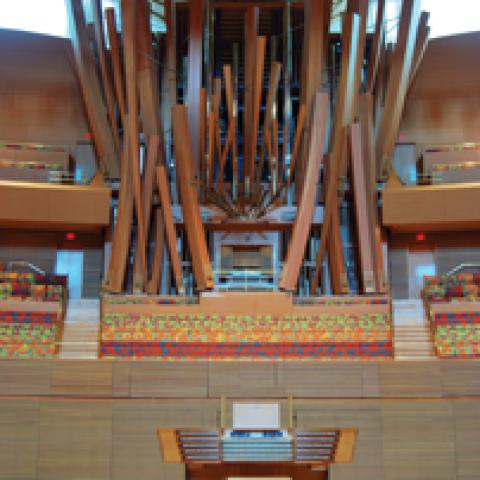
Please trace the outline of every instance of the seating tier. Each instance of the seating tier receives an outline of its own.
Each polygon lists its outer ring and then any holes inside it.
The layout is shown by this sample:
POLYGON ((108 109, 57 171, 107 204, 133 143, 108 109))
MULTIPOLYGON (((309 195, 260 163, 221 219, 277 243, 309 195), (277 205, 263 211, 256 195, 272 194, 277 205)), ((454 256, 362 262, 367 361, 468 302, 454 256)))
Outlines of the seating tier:
POLYGON ((56 355, 58 347, 58 341, 61 331, 61 321, 56 313, 50 312, 30 312, 0 311, 0 358, 50 358, 56 355))
POLYGON ((101 322, 101 356, 112 358, 136 358, 153 357, 168 360, 188 359, 202 360, 209 359, 228 360, 251 359, 371 359, 380 360, 392 357, 392 333, 390 316, 381 314, 346 315, 285 315, 279 316, 257 315, 204 315, 190 314, 142 315, 109 313, 104 315, 101 322))

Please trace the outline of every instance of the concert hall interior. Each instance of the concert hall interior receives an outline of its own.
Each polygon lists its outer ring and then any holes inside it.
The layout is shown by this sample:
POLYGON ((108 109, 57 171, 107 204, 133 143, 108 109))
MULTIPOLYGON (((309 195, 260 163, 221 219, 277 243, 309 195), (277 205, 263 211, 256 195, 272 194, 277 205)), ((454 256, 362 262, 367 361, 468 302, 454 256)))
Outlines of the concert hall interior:
POLYGON ((480 476, 480 63, 480 3, 471 0, 17 0, 0 2, 0 446, 0 480, 232 480, 255 479, 306 480, 478 480, 480 476))

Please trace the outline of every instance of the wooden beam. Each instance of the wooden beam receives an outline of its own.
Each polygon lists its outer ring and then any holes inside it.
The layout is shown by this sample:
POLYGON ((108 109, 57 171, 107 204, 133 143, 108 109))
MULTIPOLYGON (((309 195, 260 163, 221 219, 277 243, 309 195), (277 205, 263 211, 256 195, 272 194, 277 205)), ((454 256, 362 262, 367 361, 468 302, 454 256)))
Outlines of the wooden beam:
POLYGON ((246 9, 245 26, 245 46, 244 69, 244 102, 243 125, 244 147, 244 175, 246 184, 250 184, 250 178, 253 174, 253 171, 250 171, 250 151, 253 109, 254 87, 253 89, 254 81, 255 59, 256 45, 255 40, 258 35, 259 8, 255 6, 251 5, 246 9))
POLYGON ((112 85, 112 81, 109 68, 107 62, 105 51, 105 47, 103 23, 103 18, 100 0, 93 0, 92 5, 96 44, 99 61, 102 80, 108 115, 113 136, 115 146, 117 153, 120 149, 120 147, 115 108, 115 102, 112 85))
POLYGON ((287 191, 289 189, 293 175, 295 169, 296 161, 301 143, 301 140, 303 132, 305 116, 305 105, 301 104, 298 112, 296 129, 295 134, 294 144, 292 152, 290 166, 288 175, 287 186, 287 191))
POLYGON ((237 185, 236 181, 238 177, 238 165, 236 155, 236 126, 237 124, 236 113, 234 109, 234 103, 232 75, 230 65, 223 65, 226 97, 228 121, 228 133, 227 140, 222 157, 220 172, 222 175, 222 182, 223 180, 223 172, 227 155, 230 147, 232 154, 232 188, 233 198, 236 198, 237 185))
POLYGON ((348 5, 352 12, 359 14, 359 30, 356 59, 356 64, 354 70, 355 79, 353 84, 359 87, 354 91, 353 104, 353 116, 357 115, 360 90, 362 85, 361 79, 365 54, 367 31, 367 21, 369 1, 367 0, 350 0, 348 5))
POLYGON ((171 107, 177 103, 176 52, 176 24, 175 20, 176 16, 174 0, 164 0, 166 30, 165 37, 165 67, 163 70, 163 77, 162 88, 163 92, 162 99, 162 115, 165 132, 171 131, 171 107))
POLYGON ((151 275, 147 290, 149 294, 156 295, 159 293, 159 287, 161 280, 165 239, 163 215, 161 208, 157 208, 155 216, 155 245, 153 255, 152 268, 151 275))
POLYGON ((206 162, 205 164, 206 152, 205 150, 206 146, 206 132, 207 110, 207 88, 201 88, 199 98, 200 96, 199 105, 199 149, 200 153, 199 164, 199 179, 203 184, 206 180, 206 162))
POLYGON ((409 83, 409 88, 412 85, 425 54, 428 44, 429 40, 430 28, 428 25, 429 17, 430 16, 429 12, 422 12, 420 18, 418 29, 417 38, 414 55, 410 76, 409 83))
POLYGON ((131 165, 128 158, 128 135, 125 140, 124 148, 122 153, 121 170, 121 178, 117 214, 117 218, 114 230, 111 253, 107 277, 104 287, 105 290, 114 293, 121 293, 123 289, 131 235, 132 222, 133 218, 133 194, 131 174, 131 165))
MULTIPOLYGON (((277 62, 272 62, 271 67, 266 106, 264 118, 263 135, 263 153, 267 147, 267 156, 270 155, 270 162, 271 164, 272 147, 271 149, 272 141, 272 120, 276 117, 278 85, 279 85, 281 70, 281 64, 277 62)), ((263 164, 259 165, 260 175, 263 168, 263 164)), ((273 181, 273 172, 270 165, 270 171, 273 181)), ((261 160, 264 155, 262 153, 261 160)), ((276 161, 278 165, 278 159, 276 161)))
POLYGON ((250 184, 249 189, 250 193, 253 193, 255 180, 254 176, 255 168, 255 163, 257 152, 258 135, 259 129, 260 114, 264 67, 266 40, 265 36, 258 36, 256 42, 256 53, 254 73, 253 94, 253 105, 252 103, 253 114, 250 143, 249 148, 249 160, 250 184))
POLYGON ((186 102, 188 106, 188 110, 189 120, 188 124, 191 137, 192 158, 195 174, 198 174, 200 162, 200 127, 199 123, 200 113, 200 99, 199 95, 202 84, 202 55, 203 33, 204 6, 204 0, 189 0, 189 25, 188 48, 188 78, 186 102))
POLYGON ((139 246, 140 264, 137 274, 137 278, 133 280, 134 285, 144 284, 146 280, 146 251, 142 246, 146 245, 146 233, 143 202, 142 188, 140 174, 140 150, 139 139, 138 106, 137 64, 136 19, 136 4, 127 0, 122 0, 122 15, 124 42, 124 57, 126 77, 126 84, 128 119, 126 126, 126 133, 129 139, 129 157, 131 165, 131 169, 130 173, 132 178, 137 221, 137 245, 139 246))
MULTIPOLYGON (((355 93, 359 88, 359 77, 355 72, 359 67, 357 60, 360 19, 356 13, 346 12, 343 17, 342 40, 343 47, 340 79, 337 94, 333 127, 331 152, 326 185, 325 208, 320 245, 316 260, 316 269, 311 288, 312 292, 316 292, 323 260, 323 256, 327 246, 333 216, 338 214, 338 184, 340 175, 345 169, 345 161, 346 127, 353 122, 355 115, 354 105, 355 93)), ((349 288, 345 283, 346 277, 342 271, 336 284, 342 285, 342 291, 349 288)), ((331 242, 332 247, 337 248, 337 258, 343 257, 343 252, 337 242, 331 242)), ((337 230, 340 223, 336 220, 337 230)), ((337 231, 336 236, 340 237, 337 231)))
POLYGON ((386 176, 390 173, 393 154, 410 79, 410 75, 412 71, 416 41, 420 16, 420 0, 404 0, 400 20, 397 44, 394 51, 386 95, 385 105, 380 122, 376 151, 382 167, 382 173, 386 176))
POLYGON ((163 217, 163 221, 165 228, 165 233, 171 264, 177 292, 180 296, 184 294, 182 267, 177 245, 177 239, 176 230, 173 217, 171 202, 170 192, 166 168, 163 164, 156 168, 158 188, 160 197, 161 209, 163 217))
POLYGON ((372 236, 372 230, 369 215, 370 208, 368 204, 367 185, 367 179, 365 166, 366 162, 363 156, 362 135, 360 124, 356 123, 350 127, 350 143, 352 166, 352 173, 358 241, 359 248, 361 285, 364 293, 372 293, 376 291, 374 273, 374 258, 372 250, 373 241, 372 236))
POLYGON ((308 157, 309 133, 311 130, 311 124, 313 99, 316 92, 320 91, 325 72, 326 60, 325 55, 328 42, 328 30, 326 26, 330 17, 330 13, 331 1, 304 0, 304 44, 302 60, 302 77, 301 104, 305 105, 306 113, 306 118, 305 133, 302 148, 302 155, 298 156, 296 161, 295 192, 297 200, 299 200, 303 187, 305 170, 305 163, 308 157))
POLYGON ((113 8, 107 8, 105 12, 110 48, 115 93, 122 123, 123 126, 126 113, 125 97, 125 93, 120 54, 120 49, 115 21, 115 12, 113 8))
MULTIPOLYGON (((147 139, 152 135, 159 135, 161 132, 160 115, 160 101, 158 89, 158 82, 154 60, 154 55, 152 47, 152 39, 150 27, 150 12, 148 0, 136 0, 137 10, 136 21, 137 23, 136 28, 137 42, 136 46, 137 52, 137 77, 141 117, 143 130, 147 139)), ((160 138, 161 152, 163 158, 163 138, 160 138)))
POLYGON ((310 137, 309 158, 308 158, 306 174, 306 183, 302 193, 295 220, 285 262, 283 268, 279 284, 279 288, 290 291, 295 291, 309 235, 314 213, 315 207, 317 188, 324 148, 329 108, 328 95, 325 93, 318 93, 315 100, 313 123, 315 126, 310 137))
POLYGON ((385 283, 383 271, 383 250, 382 250, 378 210, 378 204, 376 184, 377 179, 376 174, 375 140, 373 120, 373 95, 370 93, 366 93, 360 96, 360 122, 362 137, 362 142, 366 183, 366 196, 372 245, 371 248, 374 260, 374 272, 375 288, 377 292, 385 292, 385 283))
POLYGON ((209 187, 213 186, 214 169, 215 147, 215 114, 212 110, 208 114, 208 153, 207 176, 207 183, 209 187))
POLYGON ((96 67, 90 47, 89 37, 81 0, 68 0, 66 3, 70 35, 77 68, 79 81, 88 121, 92 134, 96 155, 103 174, 112 178, 119 178, 119 163, 112 133, 103 99, 101 95, 101 89, 98 77, 96 73, 96 67))
POLYGON ((374 36, 372 42, 371 55, 370 53, 366 87, 366 91, 372 93, 374 88, 377 77, 377 75, 381 53, 384 47, 385 37, 385 0, 378 0, 377 15, 375 30, 374 36))
MULTIPOLYGON (((144 279, 140 272, 141 264, 141 251, 147 251, 147 237, 149 230, 151 215, 153 194, 155 182, 155 169, 158 163, 159 158, 161 137, 157 134, 150 136, 148 140, 143 178, 143 203, 144 221, 146 236, 144 237, 145 241, 145 245, 141 245, 137 240, 137 247, 135 251, 133 276, 134 282, 133 286, 135 291, 142 291, 144 287, 144 279)), ((147 271, 145 271, 145 278, 147 275, 147 271)))
POLYGON ((205 234, 201 218, 197 194, 194 184, 191 142, 189 134, 187 107, 180 105, 175 105, 172 110, 172 122, 176 160, 177 180, 179 186, 183 213, 188 242, 192 260, 193 272, 195 277, 197 290, 201 291, 213 288, 213 276, 205 234))

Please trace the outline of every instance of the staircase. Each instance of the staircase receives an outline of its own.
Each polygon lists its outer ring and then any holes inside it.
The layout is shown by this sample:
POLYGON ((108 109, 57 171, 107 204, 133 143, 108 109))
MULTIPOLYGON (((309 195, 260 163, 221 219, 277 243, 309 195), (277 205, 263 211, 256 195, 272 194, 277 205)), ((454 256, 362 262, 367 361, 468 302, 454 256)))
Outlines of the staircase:
POLYGON ((420 300, 393 300, 394 349, 395 360, 431 360, 436 358, 434 354, 433 345, 430 336, 429 325, 424 313, 423 302, 420 300))
POLYGON ((63 335, 59 355, 60 358, 74 359, 96 359, 98 356, 98 347, 99 343, 98 339, 99 331, 99 300, 93 299, 77 299, 69 301, 65 319, 63 335))

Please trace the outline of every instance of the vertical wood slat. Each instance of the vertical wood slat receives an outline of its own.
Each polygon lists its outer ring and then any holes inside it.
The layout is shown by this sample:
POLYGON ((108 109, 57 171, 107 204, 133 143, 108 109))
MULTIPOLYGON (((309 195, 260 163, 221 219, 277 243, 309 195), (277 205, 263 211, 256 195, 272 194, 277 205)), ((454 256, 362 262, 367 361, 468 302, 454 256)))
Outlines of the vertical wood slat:
POLYGON ((302 192, 301 199, 294 224, 285 262, 283 268, 279 285, 280 289, 292 291, 295 290, 297 284, 301 266, 307 243, 315 208, 316 193, 323 153, 329 111, 328 96, 326 93, 317 93, 315 102, 313 122, 316 128, 312 132, 310 139, 309 158, 307 165, 306 176, 307 182, 302 192))
POLYGON ((165 238, 163 216, 161 208, 156 210, 155 219, 155 243, 152 264, 152 270, 150 279, 147 290, 149 294, 156 295, 159 293, 159 287, 161 280, 162 269, 165 238))
POLYGON ((225 146, 224 153, 221 164, 220 172, 223 174, 226 158, 229 148, 231 149, 232 159, 232 167, 233 171, 232 180, 232 195, 234 199, 236 196, 238 173, 237 153, 236 146, 236 137, 237 121, 234 106, 234 95, 232 78, 231 65, 224 65, 224 76, 228 119, 228 138, 225 146))
POLYGON ((120 148, 119 138, 116 119, 115 102, 112 87, 112 81, 106 58, 102 10, 100 0, 93 0, 92 5, 97 53, 98 55, 103 86, 103 91, 105 96, 106 104, 116 150, 118 152, 120 148))
POLYGON ((378 214, 378 203, 376 185, 377 178, 376 174, 377 170, 375 152, 375 141, 373 119, 373 95, 368 92, 360 96, 360 122, 362 137, 362 142, 366 180, 366 197, 372 245, 371 247, 374 261, 374 272, 375 288, 377 292, 381 292, 385 291, 385 284, 383 272, 383 254, 380 235, 380 228, 378 214))
POLYGON ((200 113, 200 91, 202 84, 202 69, 203 59, 202 55, 203 35, 204 0, 189 0, 189 26, 188 49, 188 73, 187 96, 186 102, 188 106, 188 124, 190 133, 193 165, 195 174, 198 174, 200 163, 200 127, 199 123, 200 113))
POLYGON ((305 116, 305 105, 301 104, 298 111, 296 128, 293 148, 292 151, 290 166, 288 175, 287 186, 287 191, 289 189, 295 168, 299 150, 303 133, 305 116))
POLYGON ((264 67, 266 44, 266 39, 263 35, 256 38, 256 54, 254 72, 253 97, 253 115, 250 141, 249 148, 249 172, 251 173, 250 178, 250 192, 253 192, 255 180, 255 163, 257 151, 258 135, 259 130, 260 114, 264 67))
MULTIPOLYGON (((272 62, 270 74, 269 84, 264 118, 263 139, 264 146, 266 146, 270 156, 272 155, 271 149, 272 141, 272 121, 274 117, 274 109, 276 109, 277 94, 282 65, 277 62, 272 62)), ((270 167, 270 171, 273 180, 273 172, 271 166, 271 157, 269 163, 270 167)), ((260 171, 263 169, 261 164, 259 167, 260 171)), ((276 161, 278 165, 278 159, 276 161)), ((261 161, 263 160, 261 156, 261 161)))
POLYGON ((140 258, 139 267, 136 278, 134 278, 134 285, 144 284, 146 272, 146 252, 144 247, 146 244, 146 233, 143 202, 142 187, 140 175, 140 152, 139 137, 138 104, 137 62, 136 19, 136 4, 127 0, 121 0, 124 43, 124 56, 126 79, 126 86, 128 119, 125 130, 129 140, 129 159, 131 164, 131 168, 130 172, 132 179, 137 222, 137 242, 140 258))
POLYGON ((107 112, 101 94, 100 86, 92 53, 89 47, 89 37, 81 0, 68 0, 66 3, 71 40, 76 63, 79 81, 88 121, 92 133, 94 145, 97 157, 104 174, 113 178, 119 178, 119 168, 117 154, 110 125, 108 121, 107 112))
POLYGON ((326 44, 328 44, 328 34, 327 21, 330 17, 330 13, 331 1, 304 0, 304 46, 302 60, 302 77, 301 104, 305 105, 306 112, 305 133, 303 137, 302 151, 302 155, 298 156, 296 160, 295 192, 297 200, 299 199, 303 188, 305 168, 308 153, 309 137, 311 130, 312 106, 315 93, 321 89, 324 71, 327 61, 325 57, 326 49, 326 44))
POLYGON ((253 91, 255 63, 255 56, 256 46, 255 42, 258 34, 259 8, 249 5, 246 11, 245 20, 245 47, 244 70, 244 106, 243 121, 244 143, 244 177, 250 179, 253 173, 250 169, 250 151, 253 108, 253 91))
POLYGON ((202 291, 213 287, 213 276, 204 229, 201 218, 197 193, 194 185, 191 143, 188 126, 187 107, 180 105, 175 105, 172 110, 172 122, 176 160, 177 178, 179 185, 184 220, 196 283, 197 290, 202 291))
POLYGON ((213 187, 214 168, 215 146, 215 131, 216 125, 215 118, 215 114, 212 110, 208 114, 208 153, 207 176, 207 183, 209 188, 213 187))
POLYGON ((165 67, 163 71, 163 78, 162 87, 163 91, 162 100, 162 115, 165 132, 169 132, 171 128, 171 107, 177 103, 176 60, 176 41, 175 4, 174 0, 164 0, 165 20, 166 24, 165 43, 165 67))
POLYGON ((199 165, 199 178, 202 184, 206 181, 206 161, 205 163, 206 154, 205 150, 206 146, 206 131, 207 109, 207 88, 200 88, 199 113, 199 148, 200 152, 199 165))
POLYGON ((142 122, 142 127, 147 144, 147 153, 144 164, 143 181, 142 187, 145 231, 144 240, 146 244, 140 244, 140 238, 138 239, 134 262, 134 290, 144 290, 147 271, 142 275, 140 270, 141 262, 141 252, 145 252, 147 248, 150 225, 153 193, 155 184, 155 169, 158 163, 164 163, 164 157, 163 130, 160 118, 160 103, 157 80, 153 60, 153 54, 150 24, 150 12, 147 0, 138 0, 137 5, 136 25, 137 47, 137 76, 140 110, 142 122))
MULTIPOLYGON (((104 287, 108 292, 118 293, 122 292, 124 281, 131 235, 132 222, 133 218, 133 194, 131 173, 131 166, 128 156, 129 152, 128 143, 129 140, 127 135, 124 144, 124 148, 122 152, 121 171, 121 176, 117 217, 112 242, 112 248, 107 278, 104 287)), ((128 120, 128 114, 125 119, 128 120)))
POLYGON ((369 215, 369 211, 367 191, 367 179, 365 166, 366 162, 363 155, 361 126, 357 122, 350 127, 350 141, 352 168, 352 175, 355 205, 356 223, 357 227, 360 262, 360 272, 361 276, 363 293, 373 293, 375 290, 374 267, 374 262, 372 249, 373 241, 371 237, 372 231, 369 215))
POLYGON ((412 67, 409 80, 409 86, 410 88, 415 78, 421 63, 423 59, 428 45, 429 39, 430 28, 428 24, 430 14, 427 12, 422 12, 420 18, 415 49, 412 67))
POLYGON ((182 267, 177 245, 177 239, 176 230, 173 217, 168 179, 165 165, 159 165, 156 170, 158 188, 159 190, 160 200, 166 239, 175 283, 178 294, 183 295, 184 293, 182 267))
POLYGON ((376 151, 379 162, 382 167, 382 173, 387 176, 390 171, 393 153, 400 123, 413 64, 415 47, 420 17, 420 0, 404 0, 401 13, 398 37, 392 60, 386 95, 385 104, 381 119, 378 133, 376 151))
POLYGON ((366 87, 366 91, 371 93, 373 91, 377 77, 378 70, 381 53, 384 46, 385 38, 385 0, 378 0, 377 15, 374 37, 373 37, 371 53, 369 60, 367 79, 366 87))
MULTIPOLYGON (((345 127, 352 123, 355 115, 354 108, 355 93, 359 88, 358 82, 360 77, 354 73, 359 67, 357 60, 358 50, 359 26, 360 20, 357 14, 350 12, 346 12, 343 17, 342 38, 343 47, 340 79, 338 88, 333 127, 331 152, 326 185, 325 209, 320 244, 316 259, 316 268, 314 278, 311 285, 311 291, 316 292, 324 255, 327 245, 337 249, 336 258, 343 257, 342 247, 335 242, 328 242, 328 238, 332 224, 332 217, 339 214, 338 193, 339 176, 344 169, 346 133, 345 127)), ((341 291, 348 290, 344 269, 337 274, 341 276, 334 284, 341 285, 341 291)), ((339 230, 339 221, 335 220, 335 228, 339 230)), ((338 231, 335 236, 340 237, 338 231)), ((337 262, 338 266, 342 262, 337 262)))
POLYGON ((116 97, 122 123, 123 126, 124 124, 126 112, 124 83, 123 78, 121 65, 120 50, 117 31, 116 32, 115 17, 115 12, 113 8, 106 8, 105 13, 106 21, 111 53, 111 58, 114 86, 116 97))

